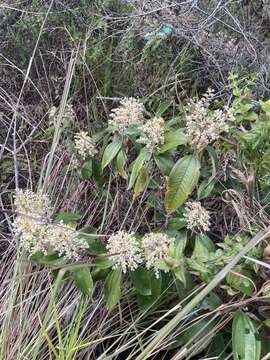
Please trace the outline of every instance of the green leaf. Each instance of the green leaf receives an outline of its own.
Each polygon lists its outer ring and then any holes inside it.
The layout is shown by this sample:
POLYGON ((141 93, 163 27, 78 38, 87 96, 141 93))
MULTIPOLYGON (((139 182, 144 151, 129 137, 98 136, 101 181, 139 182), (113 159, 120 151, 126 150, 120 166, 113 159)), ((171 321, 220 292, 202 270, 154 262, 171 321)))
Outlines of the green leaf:
POLYGON ((93 238, 89 237, 87 238, 85 237, 86 242, 87 240, 88 246, 88 253, 90 253, 92 255, 99 255, 106 254, 106 248, 105 244, 104 244, 98 239, 93 238))
POLYGON ((100 161, 96 160, 97 159, 92 159, 92 174, 97 183, 100 183, 102 178, 101 179, 102 172, 101 165, 100 161))
POLYGON ((186 269, 182 276, 186 277, 185 278, 184 281, 181 281, 176 278, 175 283, 177 292, 181 298, 184 298, 189 291, 193 289, 194 289, 194 285, 193 280, 190 274, 186 269))
POLYGON ((185 288, 186 284, 186 271, 184 267, 180 267, 173 269, 173 271, 175 275, 176 278, 182 283, 185 288))
POLYGON ((147 187, 149 183, 149 178, 148 169, 145 166, 141 167, 141 168, 135 184, 134 190, 133 199, 136 199, 147 187))
POLYGON ((172 104, 172 100, 163 100, 165 101, 161 101, 158 108, 156 112, 156 116, 162 116, 168 109, 171 105, 172 104))
POLYGON ((88 268, 84 267, 74 270, 74 278, 76 286, 86 295, 90 298, 92 298, 94 285, 93 287, 93 281, 90 270, 88 268))
POLYGON ((172 212, 181 206, 192 192, 196 186, 200 175, 200 161, 195 157, 191 155, 182 158, 177 161, 172 170, 169 176, 165 198, 165 205, 167 212, 172 212))
POLYGON ((185 247, 186 247, 187 239, 187 232, 185 231, 180 231, 182 232, 177 232, 179 233, 175 236, 174 247, 174 252, 173 257, 176 259, 181 259, 183 255, 185 247))
POLYGON ((245 104, 241 103, 240 103, 236 111, 236 113, 245 113, 252 109, 254 106, 254 104, 248 103, 245 104))
POLYGON ((112 259, 106 256, 105 255, 107 254, 104 254, 104 257, 101 257, 102 253, 100 256, 100 258, 95 259, 93 263, 94 266, 99 269, 106 269, 112 267, 113 263, 112 259))
POLYGON ((160 147, 159 153, 163 153, 169 150, 178 148, 177 147, 177 146, 186 144, 187 142, 186 136, 185 135, 181 129, 176 130, 165 132, 164 140, 164 144, 160 147))
POLYGON ((146 159, 148 153, 147 149, 143 148, 140 152, 139 156, 136 159, 133 163, 130 177, 128 186, 128 190, 129 190, 133 187, 141 169, 146 159))
POLYGON ((169 127, 176 125, 179 127, 179 126, 181 122, 181 118, 180 116, 176 116, 174 117, 168 121, 166 122, 166 126, 169 127))
POLYGON ((110 270, 109 268, 105 269, 100 269, 99 268, 95 269, 92 273, 92 277, 94 282, 101 280, 104 280, 107 276, 109 274, 110 270))
POLYGON ((163 155, 158 155, 154 156, 154 160, 155 160, 157 166, 163 175, 168 176, 170 173, 174 165, 174 163, 172 159, 170 154, 161 154, 163 155))
POLYGON ((151 273, 143 268, 144 267, 139 267, 135 270, 130 272, 131 278, 134 286, 138 293, 142 295, 147 296, 152 294, 151 285, 151 273))
POLYGON ((200 304, 199 307, 200 310, 214 310, 218 308, 218 307, 222 305, 222 302, 220 298, 214 292, 210 292, 204 299, 200 304))
POLYGON ((199 200, 209 197, 209 196, 212 192, 216 183, 214 180, 213 180, 209 182, 209 180, 204 180, 199 186, 197 193, 198 197, 198 201, 199 200))
POLYGON ((81 215, 69 212, 63 212, 56 214, 54 217, 54 222, 59 223, 61 221, 63 221, 63 223, 68 225, 69 224, 74 224, 81 219, 81 215))
POLYGON ((195 244, 193 252, 193 256, 197 257, 198 258, 204 257, 208 257, 209 253, 215 251, 215 246, 211 239, 206 235, 204 234, 197 234, 195 240, 195 244))
POLYGON ((173 217, 168 220, 168 228, 170 229, 179 230, 185 227, 186 225, 186 219, 182 217, 173 217))
POLYGON ((107 308, 111 310, 117 305, 120 300, 121 294, 121 285, 122 273, 121 269, 116 269, 111 272, 107 277, 105 281, 104 288, 104 293, 106 301, 107 308))
POLYGON ((247 270, 243 269, 239 266, 235 268, 234 267, 233 271, 229 272, 226 277, 226 281, 232 288, 237 290, 241 292, 241 293, 245 295, 250 296, 252 295, 255 289, 253 284, 252 277, 251 273, 247 270))
POLYGON ((247 314, 240 311, 235 317, 233 321, 232 328, 232 340, 233 360, 261 360, 261 343, 258 339, 258 332, 253 322, 247 314))
POLYGON ((119 140, 115 140, 108 144, 103 154, 102 161, 102 170, 111 163, 111 162, 116 156, 120 150, 122 146, 122 142, 119 140))
POLYGON ((92 255, 105 255, 107 252, 105 244, 99 239, 95 236, 97 232, 97 229, 93 227, 84 227, 79 230, 79 233, 78 237, 83 239, 87 242, 88 246, 87 252, 92 255), (87 236, 87 234, 91 235, 92 236, 87 236))
MULTIPOLYGON (((190 353, 193 359, 197 358, 201 359, 201 356, 195 357, 195 355, 203 351, 209 344, 212 340, 215 335, 215 333, 213 330, 216 324, 212 321, 201 319, 194 324, 190 326, 187 330, 174 338, 174 341, 170 347, 168 348, 173 349, 179 347, 185 347, 189 346, 190 353), (208 335, 206 338, 206 333, 208 335)), ((179 353, 175 355, 178 357, 179 353)))
POLYGON ((92 169, 92 160, 91 160, 84 162, 81 168, 81 176, 82 180, 87 180, 91 178, 93 172, 92 169))
POLYGON ((142 310, 146 310, 150 307, 155 303, 157 302, 161 294, 162 288, 162 275, 157 279, 154 273, 152 271, 150 276, 151 288, 151 295, 145 296, 138 293, 137 296, 138 305, 142 310))
POLYGON ((125 169, 126 160, 127 160, 126 156, 123 150, 120 150, 118 154, 116 160, 116 167, 119 174, 119 175, 125 179, 127 178, 127 175, 125 169))
POLYGON ((38 264, 48 266, 52 266, 61 265, 65 263, 66 261, 63 257, 59 257, 59 255, 58 254, 54 252, 47 255, 45 255, 41 252, 37 252, 31 256, 31 260, 38 264))
POLYGON ((260 101, 260 106, 261 104, 262 109, 266 114, 270 114, 270 99, 264 102, 262 101, 260 101))

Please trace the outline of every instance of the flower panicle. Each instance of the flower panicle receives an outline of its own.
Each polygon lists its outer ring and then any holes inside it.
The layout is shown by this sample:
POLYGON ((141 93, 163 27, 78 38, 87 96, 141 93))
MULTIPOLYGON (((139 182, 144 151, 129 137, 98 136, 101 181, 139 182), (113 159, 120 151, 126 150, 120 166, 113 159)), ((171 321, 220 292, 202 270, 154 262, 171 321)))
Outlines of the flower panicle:
POLYGON ((169 237, 165 234, 161 233, 147 233, 142 239, 142 248, 146 264, 146 268, 149 269, 153 268, 155 273, 156 277, 159 278, 159 262, 166 259, 168 257, 169 251, 170 246, 174 243, 175 239, 169 237))
POLYGON ((63 221, 58 224, 52 224, 50 220, 51 212, 51 204, 48 196, 39 192, 35 193, 29 190, 17 190, 15 194, 14 203, 16 212, 16 216, 14 220, 13 227, 15 237, 18 238, 20 247, 24 250, 28 252, 30 256, 38 252, 42 252, 46 256, 50 250, 56 251, 61 256, 63 256, 68 259, 78 259, 80 256, 80 252, 87 248, 87 243, 77 237, 77 232, 72 228, 63 224, 63 221))
POLYGON ((107 243, 106 247, 114 263, 113 268, 115 269, 121 267, 123 272, 123 273, 127 273, 127 269, 134 270, 137 268, 142 261, 141 251, 137 240, 133 232, 129 233, 121 230, 116 233, 110 236, 107 243))
POLYGON ((108 123, 115 128, 115 130, 121 135, 123 135, 126 129, 132 126, 142 124, 144 120, 144 113, 145 109, 143 104, 138 100, 134 98, 130 97, 131 98, 125 98, 120 101, 120 106, 114 109, 112 109, 108 123))
POLYGON ((83 160, 94 157, 97 153, 96 145, 94 140, 90 137, 86 131, 81 131, 75 135, 74 139, 75 147, 79 155, 83 160))
POLYGON ((186 212, 184 215, 187 224, 187 228, 193 231, 198 232, 196 231, 202 232, 202 231, 206 232, 209 231, 210 227, 210 215, 208 211, 203 207, 202 207, 200 202, 195 201, 191 202, 191 201, 186 203, 185 208, 186 212))
POLYGON ((152 149, 159 146, 157 145, 161 145, 164 144, 165 123, 163 118, 159 117, 155 117, 151 119, 150 119, 144 124, 140 126, 139 125, 139 130, 143 133, 137 141, 139 143, 146 145, 146 148, 150 150, 154 150, 152 149))
POLYGON ((233 114, 232 109, 226 106, 222 109, 211 111, 210 112, 209 107, 213 98, 214 94, 213 90, 209 90, 199 101, 192 99, 188 104, 186 119, 186 128, 188 143, 192 146, 194 150, 200 151, 206 147, 209 144, 219 139, 220 135, 225 132, 229 132, 229 124, 235 120, 233 114))

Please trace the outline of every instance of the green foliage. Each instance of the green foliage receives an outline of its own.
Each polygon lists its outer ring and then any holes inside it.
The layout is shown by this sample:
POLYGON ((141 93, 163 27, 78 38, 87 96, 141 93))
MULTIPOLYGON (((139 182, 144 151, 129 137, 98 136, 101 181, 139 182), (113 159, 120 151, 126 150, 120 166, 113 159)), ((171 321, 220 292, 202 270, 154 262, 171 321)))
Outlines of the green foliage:
POLYGON ((112 309, 119 303, 121 296, 121 283, 122 273, 121 269, 116 269, 118 270, 112 270, 106 278, 104 286, 104 296, 105 294, 107 308, 111 310, 112 309))
POLYGON ((92 298, 94 286, 92 276, 90 270, 87 268, 80 268, 75 270, 74 271, 74 278, 76 286, 86 295, 91 299, 92 298))
POLYGON ((166 195, 165 198, 165 204, 167 212, 172 212, 178 209, 185 201, 192 192, 197 185, 200 174, 200 162, 196 157, 192 156, 187 156, 178 160, 178 161, 174 166, 169 176, 166 195))
POLYGON ((235 317, 233 321, 232 328, 232 337, 233 359, 236 360, 257 360, 261 359, 261 342, 257 339, 258 335, 258 332, 254 323, 246 313, 240 311, 235 317))

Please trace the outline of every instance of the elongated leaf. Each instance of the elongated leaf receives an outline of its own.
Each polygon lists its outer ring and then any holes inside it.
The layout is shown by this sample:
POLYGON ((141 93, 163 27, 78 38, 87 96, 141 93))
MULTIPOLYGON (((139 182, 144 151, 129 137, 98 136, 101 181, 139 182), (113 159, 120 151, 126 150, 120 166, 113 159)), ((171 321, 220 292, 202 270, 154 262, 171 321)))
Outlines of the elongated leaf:
POLYGON ((91 178, 93 172, 92 167, 92 160, 91 160, 84 162, 81 169, 81 176, 82 180, 87 180, 91 178))
POLYGON ((233 359, 236 360, 261 360, 261 343, 258 339, 258 332, 253 322, 247 314, 240 311, 235 317, 233 321, 232 330, 232 337, 233 359))
POLYGON ((127 177, 127 175, 125 169, 126 160, 126 156, 124 152, 121 149, 118 154, 116 160, 116 164, 117 170, 120 176, 124 178, 125 180, 127 177))
POLYGON ((209 253, 215 251, 215 246, 211 239, 206 235, 204 234, 197 234, 196 236, 194 249, 193 252, 193 256, 198 257, 196 258, 204 257, 208 257, 209 253))
POLYGON ((111 163, 111 162, 116 156, 120 150, 122 145, 121 141, 119 140, 115 140, 111 142, 105 149, 102 160, 102 170, 111 163))
POLYGON ((165 198, 165 207, 168 212, 173 212, 182 205, 194 189, 196 187, 200 174, 200 161, 195 157, 191 155, 184 157, 177 161, 172 170, 169 176, 165 198))
POLYGON ((198 197, 198 201, 199 200, 209 197, 209 196, 213 190, 216 183, 214 180, 213 180, 209 182, 209 180, 204 180, 200 185, 197 192, 198 197))
POLYGON ((108 309, 112 310, 118 303, 120 299, 121 295, 121 282, 122 274, 121 269, 116 269, 111 272, 107 277, 104 286, 104 293, 106 300, 106 304, 108 308, 108 309))
POLYGON ((149 183, 149 177, 148 170, 144 165, 140 170, 139 174, 136 181, 134 189, 133 199, 136 199, 147 187, 149 183))
POLYGON ((69 212, 63 212, 56 214, 54 217, 54 222, 59 223, 61 221, 63 221, 64 224, 76 223, 77 221, 81 219, 81 215, 69 212))
POLYGON ((260 104, 264 112, 266 112, 267 115, 270 115, 270 99, 264 102, 262 101, 260 101, 260 104))
POLYGON ((139 293, 137 295, 137 299, 139 307, 144 310, 148 309, 152 305, 157 302, 161 294, 162 288, 162 276, 161 276, 157 279, 154 273, 155 272, 151 272, 150 278, 151 288, 151 295, 144 296, 139 293))
POLYGON ((156 116, 162 116, 168 109, 171 105, 172 104, 172 100, 165 100, 160 103, 158 108, 156 112, 156 116))
POLYGON ((95 269, 92 273, 92 277, 94 282, 101 281, 99 280, 104 280, 106 278, 110 271, 109 267, 108 269, 95 269))
POLYGON ((147 149, 143 148, 140 153, 136 160, 133 163, 132 170, 129 182, 128 189, 129 190, 133 187, 141 169, 146 159, 147 155, 147 149))
POLYGON ((187 140, 185 135, 181 129, 177 129, 179 130, 173 130, 165 133, 164 139, 164 143, 160 148, 160 149, 159 153, 163 153, 167 151, 173 149, 178 147, 176 146, 182 145, 187 143, 187 140))
POLYGON ((243 294, 249 296, 251 296, 255 290, 252 278, 252 276, 251 272, 245 269, 242 269, 241 266, 237 266, 231 272, 227 274, 226 278, 226 282, 234 289, 238 290, 239 291, 243 294))
POLYGON ((151 285, 151 273, 143 268, 144 267, 140 267, 135 270, 130 272, 132 281, 135 288, 138 292, 140 294, 146 296, 148 296, 152 294, 151 285))
POLYGON ((179 230, 185 227, 186 225, 186 219, 182 217, 173 217, 168 220, 168 228, 171 229, 175 230, 179 230))
POLYGON ((176 233, 178 234, 175 236, 174 247, 174 252, 173 257, 177 259, 181 259, 183 256, 184 251, 186 246, 187 240, 187 235, 186 231, 181 231, 176 233))
MULTIPOLYGON (((98 269, 107 269, 112 267, 113 263, 112 259, 111 259, 108 257, 104 256, 102 259, 102 257, 98 258, 93 261, 94 266, 98 269)), ((105 253, 104 255, 106 255, 105 253)))
POLYGON ((101 165, 100 161, 99 161, 95 159, 93 159, 92 162, 92 174, 97 183, 101 183, 101 176, 102 172, 101 165))
POLYGON ((92 298, 93 292, 93 281, 90 270, 89 269, 84 267, 85 268, 81 268, 74 270, 74 277, 76 286, 85 294, 90 298, 92 298))
POLYGON ((45 255, 41 252, 37 252, 31 256, 31 260, 37 263, 38 264, 48 266, 52 266, 64 264, 66 261, 67 260, 62 257, 58 257, 60 256, 56 253, 50 253, 47 255, 45 255))
POLYGON ((161 154, 153 157, 155 161, 157 166, 163 175, 168 176, 170 173, 174 165, 174 163, 172 159, 170 154, 161 154))

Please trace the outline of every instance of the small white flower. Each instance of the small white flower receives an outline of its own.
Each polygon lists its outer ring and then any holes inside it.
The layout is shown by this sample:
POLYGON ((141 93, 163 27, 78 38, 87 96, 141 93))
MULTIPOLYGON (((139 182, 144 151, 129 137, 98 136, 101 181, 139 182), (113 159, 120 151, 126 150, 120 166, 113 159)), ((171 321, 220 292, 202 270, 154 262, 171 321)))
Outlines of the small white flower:
POLYGON ((192 202, 187 202, 185 207, 186 213, 184 216, 186 219, 187 224, 187 228, 194 231, 202 231, 206 232, 209 231, 210 225, 210 215, 208 211, 204 208, 201 206, 200 202, 194 202, 196 201, 192 202))
POLYGON ((16 190, 14 197, 14 203, 16 212, 16 216, 13 224, 14 234, 20 241, 20 246, 30 253, 34 253, 40 251, 44 253, 47 251, 46 224, 51 212, 49 197, 41 192, 35 193, 29 190, 22 191, 24 190, 16 190))
POLYGON ((62 221, 58 224, 49 224, 47 228, 47 232, 46 234, 47 240, 51 247, 61 256, 63 256, 68 259, 78 259, 80 256, 80 252, 86 249, 88 246, 87 242, 77 237, 77 232, 72 228, 66 225, 62 221))
MULTIPOLYGON (((65 125, 74 122, 75 116, 76 116, 73 108, 71 104, 66 104, 65 108, 62 115, 62 123, 65 125)), ((52 106, 49 110, 48 114, 49 118, 49 122, 51 126, 55 126, 56 125, 57 117, 59 113, 59 108, 52 106)))
POLYGON ((118 232, 109 237, 106 247, 108 251, 111 256, 114 263, 113 268, 115 269, 121 267, 124 273, 126 273, 127 269, 134 270, 137 268, 142 261, 141 251, 139 247, 138 242, 136 238, 133 233, 128 233, 124 231, 118 231, 118 232))
POLYGON ((17 212, 26 215, 32 216, 38 218, 42 218, 46 217, 50 214, 51 210, 49 197, 45 194, 40 193, 42 192, 35 193, 30 190, 24 190, 19 189, 15 191, 14 200, 14 204, 17 212))
POLYGON ((89 136, 87 132, 83 131, 80 131, 80 132, 76 134, 74 138, 75 146, 76 149, 83 160, 87 158, 89 158, 94 157, 97 152, 96 147, 95 141, 89 136))
POLYGON ((57 251, 59 255, 70 259, 73 258, 77 259, 81 251, 88 247, 87 243, 77 237, 76 231, 68 226, 64 226, 63 221, 59 224, 51 224, 50 222, 51 208, 49 198, 47 195, 39 193, 35 193, 29 190, 16 190, 14 204, 15 204, 16 216, 13 224, 14 234, 18 238, 20 247, 32 255, 37 252, 41 252, 46 255, 49 250, 57 251))
POLYGON ((159 261, 164 260, 168 257, 169 249, 170 246, 174 241, 176 239, 168 237, 166 234, 160 233, 150 233, 143 236, 141 245, 144 253, 144 257, 146 262, 146 268, 149 269, 153 268, 155 272, 156 277, 159 278, 159 261))
POLYGON ((210 103, 213 97, 213 90, 209 90, 201 99, 202 100, 197 101, 193 99, 189 102, 188 107, 188 114, 186 117, 186 127, 188 142, 194 149, 199 151, 203 149, 210 143, 217 140, 222 132, 228 132, 229 128, 229 123, 234 121, 232 110, 227 107, 225 107, 221 110, 210 111, 209 109, 210 103))
POLYGON ((43 222, 37 219, 31 218, 24 216, 18 215, 15 219, 13 224, 13 228, 15 237, 19 239, 19 244, 21 248, 22 248, 30 254, 33 254, 37 252, 43 252, 46 256, 48 248, 47 229, 47 225, 43 222))
POLYGON ((109 125, 113 126, 122 136, 126 129, 131 126, 142 124, 144 119, 144 113, 145 109, 143 104, 134 98, 124 98, 120 103, 121 105, 117 108, 113 109, 111 112, 109 122, 108 120, 109 125))
POLYGON ((145 144, 148 149, 151 150, 155 147, 161 144, 164 144, 164 137, 165 129, 164 127, 165 123, 163 118, 159 117, 154 117, 146 122, 144 125, 139 126, 139 130, 143 133, 137 141, 139 143, 145 144))

